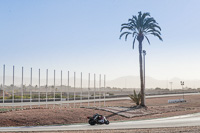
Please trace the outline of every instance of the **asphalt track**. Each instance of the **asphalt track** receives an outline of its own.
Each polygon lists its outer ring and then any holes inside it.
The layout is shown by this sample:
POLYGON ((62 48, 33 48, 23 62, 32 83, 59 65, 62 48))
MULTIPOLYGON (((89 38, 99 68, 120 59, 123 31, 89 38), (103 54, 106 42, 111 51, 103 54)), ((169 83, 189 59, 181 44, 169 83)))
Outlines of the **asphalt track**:
MULTIPOLYGON (((132 121, 118 122, 112 122, 108 125, 99 125, 91 126, 88 124, 78 124, 70 125, 50 126, 41 126, 23 127, 2 127, 0 128, 0 132, 20 131, 56 131, 75 130, 89 130, 116 129, 128 129, 145 128, 149 128, 168 127, 173 127, 192 126, 200 126, 200 113, 197 113, 193 114, 179 116, 171 117, 155 119, 143 120, 132 121)), ((147 98, 159 97, 176 96, 180 96, 183 94, 173 94, 171 95, 164 95, 150 96, 145 97, 147 98)), ((123 97, 125 98, 114 98, 106 99, 106 101, 109 100, 113 100, 128 99, 128 97, 123 97)), ((187 95, 199 95, 199 93, 194 93, 192 94, 184 94, 187 95)), ((96 99, 97 101, 99 100, 97 99, 96 99)), ((84 101, 87 102, 87 101, 88 100, 84 101)), ((70 101, 73 102, 75 101, 70 101)), ((25 104, 27 103, 22 103, 25 104)))
POLYGON ((94 130, 113 129, 128 129, 145 128, 149 128, 168 127, 173 127, 192 126, 200 126, 200 113, 195 113, 197 114, 192 114, 179 116, 163 118, 146 120, 131 121, 121 122, 112 122, 108 125, 99 125, 91 126, 88 124, 78 124, 70 125, 52 126, 44 126, 26 127, 1 127, 0 130, 2 132, 21 131, 57 131, 76 130, 94 130))

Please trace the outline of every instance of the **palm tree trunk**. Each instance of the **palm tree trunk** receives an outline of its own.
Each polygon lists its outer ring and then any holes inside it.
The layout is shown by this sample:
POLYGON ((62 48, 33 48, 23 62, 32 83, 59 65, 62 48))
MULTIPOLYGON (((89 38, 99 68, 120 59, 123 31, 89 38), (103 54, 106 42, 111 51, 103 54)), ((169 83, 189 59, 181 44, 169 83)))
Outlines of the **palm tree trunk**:
POLYGON ((143 69, 142 54, 142 41, 139 41, 139 59, 140 71, 140 75, 141 89, 141 106, 145 106, 144 91, 144 82, 143 73, 143 69))

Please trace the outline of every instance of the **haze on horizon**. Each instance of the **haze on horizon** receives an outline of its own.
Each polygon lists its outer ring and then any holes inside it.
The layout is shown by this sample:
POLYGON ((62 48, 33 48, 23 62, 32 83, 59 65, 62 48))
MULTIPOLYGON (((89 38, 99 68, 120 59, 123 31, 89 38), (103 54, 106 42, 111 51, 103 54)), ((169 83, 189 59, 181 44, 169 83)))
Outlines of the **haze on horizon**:
POLYGON ((7 1, 0 1, 0 42, 1 46, 0 59, 0 75, 2 75, 2 70, 3 64, 6 64, 8 75, 12 75, 12 65, 15 65, 18 70, 18 76, 20 76, 20 69, 22 65, 27 71, 26 75, 30 75, 28 71, 32 66, 36 71, 40 68, 44 73, 46 69, 50 69, 52 73, 55 68, 58 71, 62 70, 80 73, 81 72, 86 75, 89 73, 106 74, 108 80, 112 80, 121 77, 130 75, 135 76, 139 76, 138 46, 138 42, 135 43, 135 50, 132 49, 132 39, 130 38, 125 42, 123 39, 119 41, 120 30, 121 24, 127 22, 127 20, 140 11, 145 12, 150 12, 151 16, 154 17, 162 29, 162 37, 164 41, 162 42, 150 35, 151 46, 145 40, 142 47, 147 51, 146 60, 146 75, 159 80, 168 80, 177 77, 184 80, 189 80, 200 79, 200 64, 199 60, 200 54, 199 50, 200 34, 200 14, 199 10, 200 0, 194 0, 189 1, 185 0, 167 1, 151 0, 147 1, 143 0, 139 1, 125 0, 127 1, 105 0, 98 1, 86 0, 85 1, 79 0, 75 1, 71 0, 66 1, 62 0, 57 1, 53 0, 43 0, 39 1, 31 0, 27 1, 25 0, 17 1, 13 0, 7 1))

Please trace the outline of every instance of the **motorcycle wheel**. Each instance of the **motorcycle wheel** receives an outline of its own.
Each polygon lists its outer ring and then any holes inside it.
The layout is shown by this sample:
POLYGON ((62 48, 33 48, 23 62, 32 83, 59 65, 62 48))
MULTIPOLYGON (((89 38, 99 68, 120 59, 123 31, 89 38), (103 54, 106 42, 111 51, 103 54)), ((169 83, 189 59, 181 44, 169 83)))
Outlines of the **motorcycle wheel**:
POLYGON ((94 120, 90 120, 87 122, 91 125, 95 125, 96 124, 94 120))
POLYGON ((105 124, 108 125, 109 123, 108 119, 106 122, 105 120, 105 124))

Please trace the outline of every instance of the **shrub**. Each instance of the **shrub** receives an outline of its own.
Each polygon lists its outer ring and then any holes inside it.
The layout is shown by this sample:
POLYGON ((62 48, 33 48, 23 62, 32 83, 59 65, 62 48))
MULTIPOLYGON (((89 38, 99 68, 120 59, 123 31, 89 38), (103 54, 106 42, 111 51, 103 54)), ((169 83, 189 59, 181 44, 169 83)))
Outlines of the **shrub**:
POLYGON ((61 98, 61 95, 59 94, 55 94, 55 98, 61 98))
POLYGON ((155 90, 161 90, 161 88, 157 87, 156 86, 155 90))
POLYGON ((133 95, 129 95, 129 96, 134 103, 136 103, 136 105, 139 105, 141 101, 141 95, 140 91, 137 95, 135 90, 134 89, 134 94, 133 95))
MULTIPOLYGON (((17 96, 15 95, 14 94, 14 99, 21 99, 21 96, 17 96)), ((12 99, 13 97, 13 96, 8 96, 10 97, 5 97, 5 99, 12 99)), ((2 98, 3 100, 3 97, 2 98)), ((1 98, 0 97, 0 99, 1 99, 1 98)))

